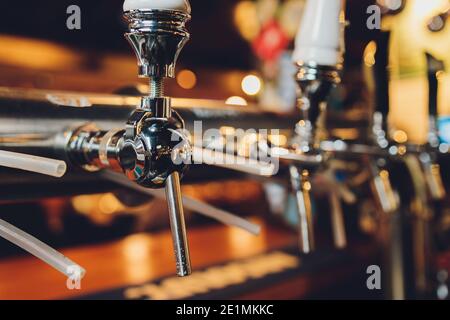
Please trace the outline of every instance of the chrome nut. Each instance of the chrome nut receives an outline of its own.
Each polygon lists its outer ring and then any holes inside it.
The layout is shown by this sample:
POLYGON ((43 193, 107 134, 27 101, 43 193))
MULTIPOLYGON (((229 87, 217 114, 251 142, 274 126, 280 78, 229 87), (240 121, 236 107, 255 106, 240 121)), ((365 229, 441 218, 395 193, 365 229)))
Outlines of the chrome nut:
POLYGON ((167 177, 175 171, 183 175, 187 169, 190 158, 190 145, 188 139, 182 131, 180 131, 179 123, 173 118, 166 120, 151 118, 144 119, 139 124, 137 128, 137 134, 134 140, 126 140, 119 154, 121 164, 128 178, 145 187, 152 188, 159 188, 164 187, 167 177))

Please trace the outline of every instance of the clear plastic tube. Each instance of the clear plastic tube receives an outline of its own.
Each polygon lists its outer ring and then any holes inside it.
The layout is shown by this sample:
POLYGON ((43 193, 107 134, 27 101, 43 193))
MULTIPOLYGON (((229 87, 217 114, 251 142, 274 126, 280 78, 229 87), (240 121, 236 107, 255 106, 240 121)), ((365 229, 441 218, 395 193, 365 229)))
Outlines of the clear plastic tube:
POLYGON ((40 157, 18 153, 0 150, 0 166, 17 169, 38 173, 47 175, 55 177, 61 177, 65 174, 67 167, 64 161, 57 160, 40 157))
POLYGON ((263 176, 266 177, 272 176, 277 172, 275 165, 271 163, 266 163, 253 159, 215 151, 216 150, 205 149, 197 147, 192 148, 194 162, 204 163, 223 168, 241 172, 253 175, 263 176))
POLYGON ((186 196, 184 196, 183 199, 184 205, 191 210, 196 211, 204 215, 217 220, 227 225, 238 227, 247 231, 255 235, 259 235, 261 230, 260 226, 253 223, 247 220, 230 213, 194 199, 186 196))
POLYGON ((80 279, 85 275, 86 271, 76 263, 36 238, 12 225, 5 221, 0 219, 0 236, 40 259, 68 277, 73 277, 75 272, 76 272, 80 279))
MULTIPOLYGON (((187 196, 182 196, 184 206, 190 210, 195 211, 203 215, 216 220, 230 226, 237 227, 255 235, 259 234, 261 230, 260 226, 240 217, 197 200, 187 196)), ((111 181, 142 193, 161 199, 165 199, 165 195, 163 190, 155 190, 142 187, 119 174, 105 170, 102 174, 105 178, 111 181)))

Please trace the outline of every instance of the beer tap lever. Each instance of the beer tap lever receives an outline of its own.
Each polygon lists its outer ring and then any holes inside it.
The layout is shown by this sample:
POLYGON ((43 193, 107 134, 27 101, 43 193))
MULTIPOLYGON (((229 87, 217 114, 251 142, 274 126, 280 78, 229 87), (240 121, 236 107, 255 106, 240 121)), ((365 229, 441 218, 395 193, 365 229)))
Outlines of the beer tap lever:
POLYGON ((425 174, 429 192, 433 200, 440 200, 445 199, 446 191, 442 180, 440 166, 437 161, 438 149, 440 145, 440 140, 438 126, 438 104, 439 82, 439 74, 445 72, 445 65, 443 61, 437 59, 429 53, 426 53, 429 95, 429 123, 427 147, 427 151, 421 154, 420 158, 425 174))

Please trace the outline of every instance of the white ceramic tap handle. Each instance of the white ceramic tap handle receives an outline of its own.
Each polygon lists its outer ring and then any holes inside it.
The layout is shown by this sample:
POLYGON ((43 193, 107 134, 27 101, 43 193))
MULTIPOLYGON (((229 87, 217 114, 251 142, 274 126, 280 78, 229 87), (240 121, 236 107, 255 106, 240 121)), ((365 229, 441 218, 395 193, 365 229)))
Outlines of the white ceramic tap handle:
POLYGON ((342 62, 342 58, 343 48, 341 48, 343 41, 343 20, 341 15, 345 6, 345 0, 308 0, 306 6, 301 23, 299 31, 296 38, 293 59, 296 62, 305 62, 303 63, 313 62, 319 65, 333 66, 342 62))
POLYGON ((177 10, 182 11, 186 13, 190 13, 191 9, 188 0, 125 0, 123 7, 123 9, 125 12, 133 10, 177 10))

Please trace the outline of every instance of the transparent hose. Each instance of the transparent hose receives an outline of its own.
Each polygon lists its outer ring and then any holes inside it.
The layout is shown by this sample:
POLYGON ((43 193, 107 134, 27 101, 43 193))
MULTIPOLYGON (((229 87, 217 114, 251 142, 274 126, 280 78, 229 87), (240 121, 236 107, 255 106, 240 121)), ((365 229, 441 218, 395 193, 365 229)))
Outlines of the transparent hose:
POLYGON ((222 210, 207 204, 186 196, 183 196, 183 202, 185 206, 191 210, 198 212, 204 215, 217 220, 227 225, 238 227, 247 231, 255 235, 259 234, 261 230, 260 226, 252 223, 235 215, 222 210))
POLYGON ((38 173, 55 177, 62 177, 65 173, 67 168, 66 163, 62 161, 39 157, 35 156, 12 152, 0 150, 0 166, 23 170, 38 173))
MULTIPOLYGON (((230 213, 207 204, 187 196, 182 197, 185 208, 195 211, 203 215, 221 222, 225 224, 243 229, 255 235, 259 234, 261 230, 259 225, 254 224, 247 220, 230 213)), ((122 175, 109 171, 105 171, 101 175, 109 180, 126 187, 151 196, 162 199, 165 199, 165 195, 163 190, 155 190, 142 187, 126 178, 122 175)))
POLYGON ((215 150, 193 147, 192 150, 194 163, 202 163, 245 173, 253 175, 268 177, 275 175, 277 170, 276 166, 272 163, 266 163, 253 159, 215 151, 215 150))
POLYGON ((5 221, 0 219, 0 236, 14 244, 38 258, 51 266, 68 277, 79 276, 80 280, 86 273, 84 269, 54 249, 34 237, 19 229, 5 221))

